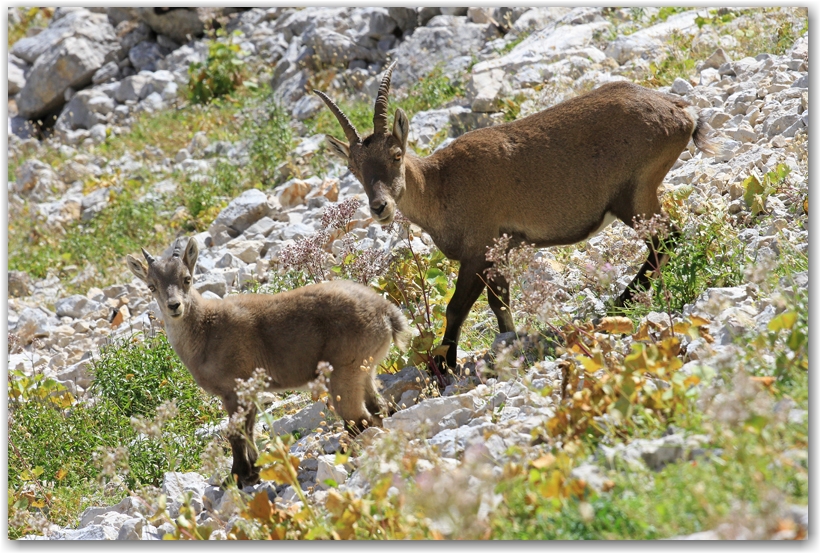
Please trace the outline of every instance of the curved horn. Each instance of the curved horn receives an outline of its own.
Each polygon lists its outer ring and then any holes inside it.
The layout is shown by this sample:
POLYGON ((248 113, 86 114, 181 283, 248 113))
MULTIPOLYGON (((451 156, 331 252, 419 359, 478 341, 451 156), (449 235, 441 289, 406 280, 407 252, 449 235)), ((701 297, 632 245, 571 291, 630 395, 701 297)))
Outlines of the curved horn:
POLYGON ((180 257, 180 249, 179 240, 177 240, 174 245, 174 247, 172 253, 172 257, 176 258, 180 257))
POLYGON ((313 90, 324 102, 335 116, 342 127, 349 144, 352 145, 361 142, 361 137, 356 129, 347 117, 335 103, 326 95, 322 92, 317 90, 313 90))
POLYGON ((144 256, 149 265, 153 264, 155 262, 155 258, 146 250, 143 248, 141 248, 143 256, 144 256))
POLYGON ((385 72, 378 92, 374 110, 374 134, 384 133, 388 133, 388 120, 387 116, 388 102, 388 95, 392 73, 398 61, 394 60, 388 67, 385 72))

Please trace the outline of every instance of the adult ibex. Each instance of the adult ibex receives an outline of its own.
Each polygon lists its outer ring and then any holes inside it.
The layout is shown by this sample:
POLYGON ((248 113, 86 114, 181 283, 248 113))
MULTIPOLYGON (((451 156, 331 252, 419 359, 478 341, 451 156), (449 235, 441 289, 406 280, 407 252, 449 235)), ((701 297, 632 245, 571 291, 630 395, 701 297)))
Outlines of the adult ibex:
MULTIPOLYGON (((365 189, 373 217, 378 223, 390 224, 397 208, 410 220, 426 231, 446 256, 460 262, 457 285, 446 311, 447 322, 442 344, 450 345, 445 359, 452 368, 456 363, 456 349, 463 320, 488 283, 488 303, 497 317, 500 332, 515 331, 509 308, 509 287, 502 277, 487 278, 485 271, 492 265, 485 259, 487 248, 505 232, 514 244, 530 243, 540 247, 573 244, 588 238, 618 218, 631 227, 636 217, 650 217, 661 212, 657 189, 691 138, 698 148, 711 152, 706 127, 694 108, 682 99, 624 82, 606 83, 597 89, 517 121, 467 132, 447 146, 422 159, 407 151, 409 120, 401 108, 396 110, 392 131, 388 126, 388 92, 395 60, 384 73, 375 103, 373 134, 363 139, 338 106, 322 92, 315 91, 340 122, 348 142, 326 137, 332 150, 343 159, 365 189)), ((667 260, 655 254, 660 241, 656 236, 648 242, 649 257, 617 302, 621 305, 630 299, 634 290, 648 285, 648 275, 667 260)))
MULTIPOLYGON (((220 300, 203 298, 191 284, 199 251, 196 240, 190 238, 182 253, 178 241, 169 258, 156 259, 143 249, 147 266, 131 255, 126 256, 129 269, 148 285, 161 310, 169 342, 196 381, 204 390, 221 398, 229 415, 236 413, 239 407, 235 379, 248 379, 258 367, 267 372, 270 391, 299 389, 317 377, 317 364, 326 360, 333 368, 329 384, 330 402, 349 430, 381 425, 381 418, 387 412, 374 380, 376 368, 387 352, 392 338, 400 348, 406 347, 409 334, 406 321, 398 308, 369 288, 350 281, 335 281, 312 285, 279 294, 236 294, 220 300)), ((259 472, 254 466, 257 456, 253 441, 253 428, 256 416, 256 408, 251 405, 244 424, 246 436, 229 436, 233 455, 233 473, 241 486, 259 482, 259 472)))

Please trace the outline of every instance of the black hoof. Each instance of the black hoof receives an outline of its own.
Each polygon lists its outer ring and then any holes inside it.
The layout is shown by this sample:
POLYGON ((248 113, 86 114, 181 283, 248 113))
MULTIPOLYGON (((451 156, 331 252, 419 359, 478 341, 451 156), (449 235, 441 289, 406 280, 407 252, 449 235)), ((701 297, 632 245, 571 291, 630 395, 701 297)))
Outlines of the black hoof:
POLYGON ((233 473, 226 478, 222 483, 220 487, 226 489, 235 485, 240 490, 248 486, 252 486, 258 484, 261 480, 259 473, 258 472, 247 475, 241 475, 233 473))

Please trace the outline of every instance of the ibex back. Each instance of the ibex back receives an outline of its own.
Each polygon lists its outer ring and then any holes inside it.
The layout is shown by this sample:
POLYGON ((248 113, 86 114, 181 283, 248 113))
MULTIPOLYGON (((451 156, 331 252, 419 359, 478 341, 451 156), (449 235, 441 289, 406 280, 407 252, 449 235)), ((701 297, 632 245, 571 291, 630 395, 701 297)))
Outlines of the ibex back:
MULTIPOLYGON (((491 263, 486 260, 486 248, 505 233, 512 237, 511 244, 532 243, 540 247, 571 244, 587 239, 617 218, 632 227, 636 217, 650 217, 661 212, 657 191, 664 178, 692 137, 698 148, 710 151, 706 129, 693 107, 680 98, 624 82, 614 82, 520 120, 468 132, 424 159, 408 151, 409 120, 401 109, 396 110, 392 131, 387 126, 387 98, 394 61, 385 72, 375 104, 373 134, 363 139, 345 115, 325 94, 315 91, 336 116, 347 137, 347 144, 328 135, 329 147, 348 164, 349 169, 364 186, 373 218, 379 223, 390 224, 397 208, 409 219, 425 230, 446 256, 460 262, 457 285, 446 312, 447 321, 443 343, 450 346, 445 359, 450 366, 456 365, 456 349, 463 321, 485 287, 489 285, 488 302, 497 318, 500 332, 515 331, 510 309, 508 284, 501 276, 485 276, 491 263)), ((617 302, 621 305, 630 299, 634 291, 648 285, 648 275, 666 261, 665 256, 655 256, 658 239, 649 240, 649 257, 617 302)))
MULTIPOLYGON (((279 294, 236 294, 217 300, 204 299, 191 284, 199 249, 195 240, 190 238, 182 253, 177 245, 170 258, 156 260, 143 249, 147 266, 133 256, 126 256, 131 271, 148 285, 161 310, 169 342, 203 390, 222 398, 229 416, 239 409, 235 379, 249 379, 257 367, 266 370, 271 391, 301 388, 317 377, 317 364, 325 360, 333 366, 329 386, 331 404, 350 430, 360 430, 368 426, 379 426, 386 410, 374 379, 377 366, 388 351, 392 338, 400 348, 405 348, 409 334, 406 322, 399 309, 368 287, 349 281, 336 281, 312 285, 279 294)), ((259 480, 252 429, 257 415, 252 404, 245 420, 245 436, 230 436, 233 455, 232 474, 236 475, 240 486, 255 483, 259 480)))

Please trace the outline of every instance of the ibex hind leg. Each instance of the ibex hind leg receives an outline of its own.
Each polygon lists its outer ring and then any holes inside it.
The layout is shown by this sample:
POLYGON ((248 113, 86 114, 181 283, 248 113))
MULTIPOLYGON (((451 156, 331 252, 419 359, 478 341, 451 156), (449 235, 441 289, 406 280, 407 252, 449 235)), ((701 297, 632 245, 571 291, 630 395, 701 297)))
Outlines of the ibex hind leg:
MULTIPOLYGON (((672 250, 680 235, 679 230, 672 224, 667 230, 664 237, 655 232, 646 241, 648 252, 647 259, 641 267, 636 275, 613 305, 617 308, 621 308, 628 304, 636 293, 649 289, 651 282, 650 278, 653 274, 657 274, 668 261, 672 250)), ((644 200, 637 208, 618 215, 625 223, 634 229, 636 222, 636 217, 640 220, 647 220, 662 213, 661 205, 655 192, 641 195, 644 200)), ((658 184, 664 178, 665 170, 660 177, 658 184)))
POLYGON ((341 418, 347 431, 352 435, 356 435, 366 428, 375 424, 372 417, 365 406, 365 379, 369 377, 369 373, 361 368, 359 363, 336 369, 331 377, 329 393, 331 397, 331 404, 337 416, 341 418))
POLYGON ((499 333, 514 332, 515 330, 514 322, 510 308, 510 298, 509 285, 505 278, 500 275, 496 275, 493 279, 488 279, 487 296, 489 305, 498 320, 499 333))
MULTIPOLYGON (((375 379, 378 367, 389 351, 393 339, 387 339, 381 347, 375 352, 366 365, 366 370, 362 371, 362 381, 364 393, 365 406, 371 417, 370 422, 371 425, 381 427, 383 418, 389 416, 390 412, 387 404, 380 393, 375 379)), ((388 335, 392 335, 392 327, 385 330, 388 335)))

